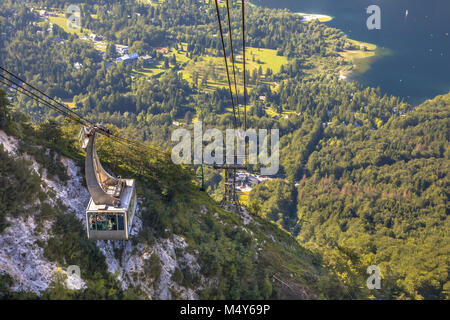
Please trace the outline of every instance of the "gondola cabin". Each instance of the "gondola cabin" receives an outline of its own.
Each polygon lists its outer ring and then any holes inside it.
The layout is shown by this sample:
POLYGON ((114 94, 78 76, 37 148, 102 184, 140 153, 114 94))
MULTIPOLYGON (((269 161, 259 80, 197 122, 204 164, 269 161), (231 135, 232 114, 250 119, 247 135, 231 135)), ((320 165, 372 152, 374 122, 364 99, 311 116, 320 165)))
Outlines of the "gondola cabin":
POLYGON ((86 212, 86 223, 87 235, 89 239, 98 240, 128 240, 137 203, 136 201, 135 180, 116 178, 104 170, 98 158, 95 146, 95 138, 97 132, 106 135, 111 135, 110 130, 102 126, 97 125, 89 127, 83 127, 80 133, 80 139, 83 147, 86 151, 85 169, 86 181, 89 192, 91 196, 86 212))
POLYGON ((87 233, 89 239, 98 240, 128 240, 135 210, 136 210, 136 204, 135 181, 131 179, 125 179, 127 180, 122 180, 124 185, 120 195, 120 206, 111 206, 104 204, 95 204, 92 197, 90 200, 86 211, 87 233))

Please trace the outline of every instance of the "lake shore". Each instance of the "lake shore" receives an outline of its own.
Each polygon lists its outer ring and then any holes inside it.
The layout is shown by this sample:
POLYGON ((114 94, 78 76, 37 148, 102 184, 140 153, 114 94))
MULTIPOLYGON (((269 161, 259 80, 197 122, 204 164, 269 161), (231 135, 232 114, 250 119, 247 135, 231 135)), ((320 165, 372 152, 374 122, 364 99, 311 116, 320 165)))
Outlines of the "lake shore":
POLYGON ((334 18, 332 17, 327 15, 321 14, 312 14, 308 13, 296 12, 298 14, 302 16, 303 18, 302 22, 303 21, 307 22, 308 21, 317 20, 321 22, 328 22, 332 20, 334 18))
POLYGON ((346 80, 355 74, 362 74, 366 72, 370 69, 372 64, 378 59, 384 56, 392 54, 391 50, 383 47, 380 47, 374 44, 347 38, 348 44, 348 48, 338 54, 345 60, 351 64, 351 66, 341 70, 339 78, 342 80, 346 80))
POLYGON ((366 72, 370 68, 370 64, 373 62, 377 55, 377 45, 363 42, 351 39, 347 39, 347 48, 343 52, 339 52, 339 55, 354 66, 351 69, 346 71, 345 78, 352 72, 356 72, 361 74, 366 72))
MULTIPOLYGON (((351 64, 340 70, 339 80, 348 80, 354 74, 362 74, 366 72, 370 69, 372 63, 381 57, 390 54, 390 50, 385 48, 380 48, 374 44, 347 38, 347 48, 338 54, 345 60, 351 64)), ((325 23, 333 20, 333 17, 328 15, 322 14, 298 12, 294 12, 303 17, 302 21, 307 22, 317 20, 320 22, 325 23)), ((252 6, 258 6, 250 2, 252 6)))

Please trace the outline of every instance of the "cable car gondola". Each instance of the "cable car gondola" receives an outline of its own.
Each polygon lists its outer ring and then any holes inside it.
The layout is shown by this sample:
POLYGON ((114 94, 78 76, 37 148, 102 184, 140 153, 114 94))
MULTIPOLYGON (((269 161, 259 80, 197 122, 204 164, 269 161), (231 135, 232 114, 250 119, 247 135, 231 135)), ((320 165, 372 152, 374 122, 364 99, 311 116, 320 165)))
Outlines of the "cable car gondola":
POLYGON ((86 225, 87 235, 89 239, 98 240, 128 240, 137 203, 136 198, 135 179, 123 179, 115 177, 104 170, 98 158, 95 146, 96 133, 100 133, 109 136, 113 133, 104 126, 98 125, 92 126, 83 126, 80 135, 80 140, 82 144, 82 148, 86 150, 85 173, 87 186, 91 197, 86 210, 86 225))
POLYGON ((140 144, 129 139, 125 139, 115 135, 106 127, 95 124, 73 111, 69 107, 54 99, 8 70, 0 66, 0 83, 48 107, 74 122, 82 125, 79 137, 82 147, 86 150, 85 171, 87 186, 91 197, 86 212, 86 228, 88 238, 98 240, 128 240, 134 215, 137 207, 135 185, 135 180, 117 178, 105 171, 101 165, 96 152, 95 143, 96 134, 99 133, 129 146, 140 144), (6 73, 8 77, 1 73, 6 73))

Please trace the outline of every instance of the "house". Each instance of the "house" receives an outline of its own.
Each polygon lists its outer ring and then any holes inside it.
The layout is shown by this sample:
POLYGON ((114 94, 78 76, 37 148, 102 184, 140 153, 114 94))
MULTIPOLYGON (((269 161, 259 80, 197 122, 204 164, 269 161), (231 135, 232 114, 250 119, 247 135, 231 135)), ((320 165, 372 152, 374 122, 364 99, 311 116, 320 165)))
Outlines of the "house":
POLYGON ((266 96, 259 96, 259 100, 264 101, 266 100, 266 96))
POLYGON ((82 69, 83 67, 83 65, 81 63, 77 62, 74 63, 74 68, 78 70, 82 69))
POLYGON ((154 62, 152 57, 148 55, 144 55, 146 56, 142 56, 141 58, 145 64, 153 64, 153 62, 154 62))
POLYGON ((157 48, 156 51, 163 54, 167 54, 169 51, 170 50, 166 47, 160 47, 162 48, 157 48))
POLYGON ((259 184, 261 182, 256 177, 250 174, 246 174, 238 173, 235 175, 237 191, 238 190, 245 191, 249 191, 255 186, 259 184))
POLYGON ((90 40, 95 41, 99 41, 103 40, 103 37, 95 34, 91 34, 89 37, 90 40))
POLYGON ((326 122, 322 123, 322 127, 325 128, 331 125, 333 123, 331 122, 327 122, 325 123, 326 122))
POLYGON ((127 54, 126 54, 121 57, 117 58, 117 62, 120 63, 118 62, 130 63, 136 61, 139 57, 140 56, 136 53, 134 53, 129 55, 127 54))
POLYGON ((173 121, 172 125, 173 123, 173 125, 178 127, 179 125, 180 127, 180 122, 176 121, 173 121))
POLYGON ((120 55, 124 55, 128 54, 128 50, 129 48, 128 46, 120 45, 116 45, 116 52, 120 55))

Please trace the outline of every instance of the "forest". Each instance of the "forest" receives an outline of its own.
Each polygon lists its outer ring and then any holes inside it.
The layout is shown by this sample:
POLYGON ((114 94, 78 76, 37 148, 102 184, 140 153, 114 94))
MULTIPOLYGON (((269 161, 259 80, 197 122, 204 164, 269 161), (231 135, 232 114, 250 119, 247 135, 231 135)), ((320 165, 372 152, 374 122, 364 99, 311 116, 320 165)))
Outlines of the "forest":
MULTIPOLYGON (((329 299, 348 297, 340 280, 321 265, 319 256, 302 247, 289 235, 273 224, 256 216, 256 223, 245 227, 237 214, 225 211, 213 200, 192 182, 192 169, 175 166, 143 149, 138 153, 126 146, 113 145, 109 140, 101 139, 97 150, 106 168, 136 178, 138 183, 138 194, 141 201, 143 226, 138 235, 129 241, 150 245, 173 234, 181 235, 189 242, 189 252, 198 252, 201 274, 194 273, 187 263, 173 273, 172 279, 181 285, 198 290, 200 299, 278 299, 299 297, 299 293, 272 283, 270 279, 275 275, 301 288, 307 285, 308 295, 329 299), (212 286, 200 286, 200 276, 212 278, 216 284, 212 286), (284 269, 280 269, 276 261, 283 261, 284 269), (270 241, 269 234, 276 237, 277 242, 270 241), (200 207, 205 213, 199 213, 200 207)), ((21 145, 26 145, 26 149, 18 148, 18 155, 14 155, 0 147, 1 164, 0 168, 2 204, 0 219, 0 234, 7 226, 6 217, 33 216, 42 230, 45 221, 52 221, 52 235, 45 244, 38 243, 44 250, 45 257, 63 266, 78 265, 87 284, 83 290, 71 290, 66 287, 64 275, 56 272, 49 287, 38 296, 34 293, 10 290, 14 280, 6 273, 0 272, 0 299, 143 299, 143 293, 139 287, 122 288, 115 276, 107 271, 105 257, 95 243, 87 238, 83 227, 70 208, 62 203, 52 205, 53 194, 42 189, 41 170, 37 175, 30 167, 30 163, 22 159, 26 155, 32 155, 42 169, 64 183, 66 176, 59 158, 63 156, 73 159, 82 167, 83 158, 80 148, 73 137, 77 127, 68 123, 61 124, 51 119, 35 125, 21 111, 13 110, 5 97, 5 92, 0 89, 0 129, 19 140, 21 145), (19 184, 26 184, 26 189, 19 184)), ((161 263, 157 255, 152 255, 144 270, 155 286, 161 274, 161 263)))
POLYGON ((305 162, 303 174, 297 187, 279 180, 256 186, 250 193, 249 201, 260 205, 255 207, 259 214, 275 222, 296 236, 299 242, 322 252, 324 259, 342 278, 351 287, 360 282, 368 265, 380 265, 382 270, 385 289, 375 297, 385 299, 448 299, 450 283, 448 277, 449 254, 450 250, 448 213, 450 154, 449 136, 450 116, 450 93, 426 102, 402 117, 393 117, 376 130, 364 126, 356 128, 333 123, 323 131, 322 137, 305 162))

